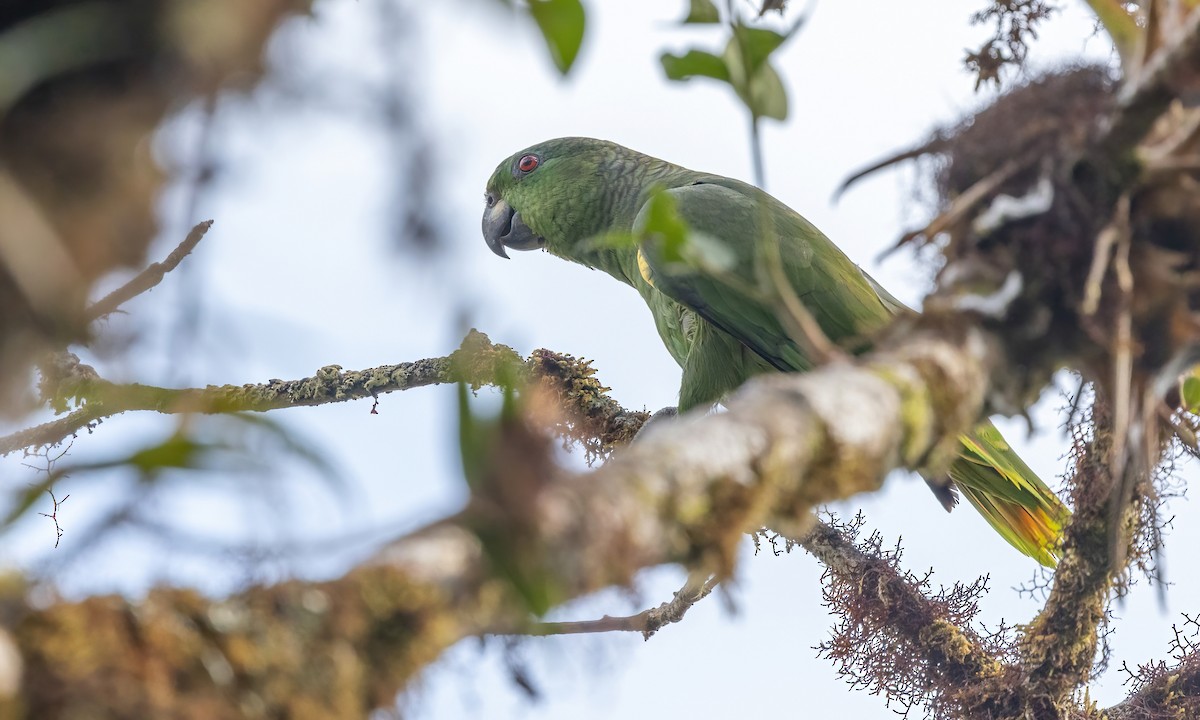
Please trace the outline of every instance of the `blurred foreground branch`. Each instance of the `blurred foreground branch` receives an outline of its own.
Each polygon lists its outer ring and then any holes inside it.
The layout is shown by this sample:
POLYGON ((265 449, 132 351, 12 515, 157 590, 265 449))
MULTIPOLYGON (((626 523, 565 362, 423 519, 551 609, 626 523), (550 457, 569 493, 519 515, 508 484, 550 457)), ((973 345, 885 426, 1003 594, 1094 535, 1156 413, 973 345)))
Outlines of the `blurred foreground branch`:
MULTIPOLYGON (((855 598, 856 611, 874 616, 874 626, 918 649, 909 666, 892 670, 925 681, 919 692, 955 693, 958 701, 1004 697, 1015 702, 981 707, 961 717, 1018 718, 1030 707, 1022 693, 1046 670, 1024 673, 1008 647, 965 626, 977 586, 933 597, 885 556, 852 543, 843 528, 811 523, 811 506, 835 495, 877 486, 888 467, 930 455, 939 442, 956 437, 956 429, 937 422, 927 403, 946 392, 965 404, 982 393, 971 384, 991 355, 988 334, 967 326, 959 343, 947 342, 919 325, 899 344, 859 363, 828 367, 807 375, 762 378, 731 399, 728 414, 693 415, 655 427, 598 472, 582 478, 551 465, 543 467, 521 513, 502 513, 478 495, 465 511, 399 540, 339 580, 322 583, 289 582, 250 589, 224 600, 208 600, 189 590, 160 589, 138 603, 110 596, 20 610, 11 631, 25 664, 20 700, 37 716, 61 716, 84 706, 112 718, 181 715, 183 707, 203 708, 208 717, 239 717, 248 705, 282 717, 359 716, 389 703, 426 665, 457 640, 508 626, 533 633, 649 629, 656 611, 584 623, 531 624, 527 593, 518 588, 535 580, 552 605, 610 585, 629 585, 639 569, 673 561, 720 578, 731 572, 734 547, 745 531, 766 524, 784 528, 826 565, 827 597, 855 598), (488 537, 523 537, 516 569, 487 544, 488 537), (931 376, 943 380, 936 396, 925 383, 931 376), (1014 691, 1006 695, 987 694, 1000 686, 1014 691)), ((1163 693, 1161 677, 1120 707, 1122 720, 1155 716, 1124 711, 1135 702, 1168 708, 1188 697, 1163 693)), ((658 609, 667 623, 712 587, 710 580, 658 609)), ((540 432, 519 418, 506 443, 526 451, 540 432)), ((598 414, 628 420, 635 431, 644 418, 608 400, 598 414)), ((481 334, 471 334, 475 348, 495 349, 481 334)), ((501 475, 514 469, 497 461, 489 471, 501 475)), ((1078 718, 1101 718, 1099 713, 1076 707, 1078 718)), ((497 382, 480 374, 472 378, 481 385, 497 382)))
MULTIPOLYGON (((828 367, 811 374, 761 378, 729 401, 729 412, 710 416, 695 414, 656 427, 587 479, 548 464, 522 501, 523 513, 496 514, 496 505, 473 501, 465 511, 394 543, 370 562, 335 581, 255 587, 226 600, 211 601, 184 590, 157 590, 138 604, 112 597, 25 609, 13 632, 25 661, 22 698, 34 716, 59 716, 85 706, 105 717, 171 716, 184 707, 206 707, 210 717, 236 716, 246 702, 283 716, 355 716, 389 702, 423 666, 455 641, 498 627, 527 621, 531 586, 552 605, 612 585, 629 585, 639 569, 672 562, 723 577, 732 571, 735 548, 745 531, 769 524, 804 531, 815 504, 877 487, 894 465, 915 466, 954 440, 979 414, 996 339, 962 318, 925 319, 897 343, 860 363, 828 367), (488 538, 519 538, 519 563, 498 555, 488 538), (82 653, 96 662, 77 663, 82 653)), ((525 447, 541 435, 520 419, 503 447, 525 447)), ((498 460, 487 468, 493 474, 524 471, 498 460)))

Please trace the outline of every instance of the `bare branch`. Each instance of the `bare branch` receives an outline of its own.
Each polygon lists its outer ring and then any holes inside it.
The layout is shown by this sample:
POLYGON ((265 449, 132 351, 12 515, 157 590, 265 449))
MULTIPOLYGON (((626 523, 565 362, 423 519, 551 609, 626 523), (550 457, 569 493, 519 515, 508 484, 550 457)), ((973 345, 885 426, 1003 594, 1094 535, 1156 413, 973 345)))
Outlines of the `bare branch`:
POLYGON ((151 264, 131 280, 92 305, 85 311, 85 317, 88 322, 93 322, 115 311, 124 303, 158 285, 166 274, 174 270, 197 245, 213 224, 213 220, 206 220, 194 226, 187 236, 168 256, 163 262, 151 264))
POLYGON ((709 595, 720 582, 714 575, 706 578, 690 578, 683 588, 675 592, 672 600, 630 616, 605 616, 595 621, 538 622, 506 631, 492 631, 487 634, 518 634, 540 636, 618 632, 640 632, 647 640, 666 625, 680 622, 691 607, 709 595))

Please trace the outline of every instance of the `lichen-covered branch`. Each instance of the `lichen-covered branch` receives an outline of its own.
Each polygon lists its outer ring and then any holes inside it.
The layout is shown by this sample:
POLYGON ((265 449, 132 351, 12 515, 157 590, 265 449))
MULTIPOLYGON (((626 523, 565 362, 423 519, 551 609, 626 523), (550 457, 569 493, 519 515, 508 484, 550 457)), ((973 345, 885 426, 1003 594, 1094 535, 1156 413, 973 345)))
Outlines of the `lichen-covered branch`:
MULTIPOLYGON (((1098 628, 1103 622, 1115 577, 1124 570, 1124 566, 1114 567, 1108 527, 1112 521, 1113 493, 1119 484, 1113 481, 1109 464, 1112 439, 1108 418, 1098 415, 1093 438, 1076 451, 1076 466, 1073 480, 1075 503, 1073 519, 1065 534, 1062 558, 1043 609, 1027 629, 1021 641, 1022 662, 1029 677, 1028 695, 1048 705, 1060 704, 1083 681, 1089 677, 1099 642, 1098 628)), ((1127 512, 1138 498, 1128 497, 1117 500, 1123 542, 1128 543, 1132 534, 1127 512)), ((1048 707, 1042 710, 1043 714, 1055 712, 1048 707)))
POLYGON ((535 378, 575 410, 562 433, 585 440, 589 454, 605 455, 614 445, 629 441, 648 414, 634 411, 604 412, 615 402, 605 394, 588 362, 546 350, 537 350, 525 361, 509 347, 492 344, 485 334, 471 331, 457 351, 450 355, 348 372, 335 365, 320 368, 314 376, 293 380, 270 380, 264 383, 179 389, 109 382, 97 376, 92 368, 76 363, 54 377, 53 383, 43 382, 43 393, 55 403, 75 402, 80 407, 60 418, 0 438, 0 455, 31 447, 55 444, 103 419, 125 412, 148 411, 170 414, 256 412, 373 398, 392 392, 445 383, 465 382, 474 386, 495 383, 505 367, 515 383, 535 378))
MULTIPOLYGON (((540 628, 530 622, 529 596, 541 594, 553 605, 609 585, 628 585, 637 569, 667 562, 681 563, 700 572, 730 572, 733 548, 745 530, 764 524, 793 528, 801 544, 825 564, 829 593, 853 586, 856 592, 839 595, 913 656, 906 678, 913 698, 934 696, 941 707, 972 708, 961 717, 1023 717, 1025 692, 1045 669, 1027 672, 1011 662, 1010 650, 968 628, 974 589, 929 596, 881 553, 865 552, 828 525, 809 527, 813 503, 876 485, 889 466, 936 458, 941 442, 957 435, 951 419, 970 425, 969 413, 934 413, 934 405, 978 402, 983 389, 972 387, 995 355, 987 332, 928 317, 894 337, 906 338, 859 363, 825 368, 809 375, 763 378, 730 400, 730 412, 661 424, 585 481, 551 465, 539 465, 515 512, 499 499, 476 498, 465 511, 396 542, 338 581, 254 587, 226 600, 207 600, 188 590, 157 590, 138 604, 112 597, 24 610, 13 632, 26 664, 22 697, 38 715, 87 707, 104 717, 187 716, 185 708, 202 708, 206 717, 236 717, 247 704, 284 717, 359 716, 390 701, 426 664, 459 639, 504 628, 540 628), (496 538, 522 538, 513 563, 496 538), (938 337, 940 331, 962 339, 957 343, 938 337)), ((508 430, 490 483, 529 477, 548 440, 520 422, 508 430)), ((544 629, 569 632, 650 627, 644 614, 544 629)), ((606 399, 594 419, 600 428, 627 413, 606 399)), ((597 398, 578 393, 567 400, 597 408, 597 398)), ((691 594, 658 610, 689 606, 691 594)), ((473 382, 495 382, 478 373, 473 382)))

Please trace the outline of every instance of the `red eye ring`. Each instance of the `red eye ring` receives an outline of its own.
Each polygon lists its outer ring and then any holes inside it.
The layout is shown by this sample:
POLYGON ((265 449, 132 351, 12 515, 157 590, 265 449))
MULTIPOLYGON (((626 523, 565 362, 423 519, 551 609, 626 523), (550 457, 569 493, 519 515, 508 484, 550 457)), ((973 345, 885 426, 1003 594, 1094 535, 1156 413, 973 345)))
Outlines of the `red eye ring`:
POLYGON ((517 167, 520 172, 525 173, 531 172, 538 167, 540 160, 537 155, 528 154, 521 157, 518 162, 517 167))

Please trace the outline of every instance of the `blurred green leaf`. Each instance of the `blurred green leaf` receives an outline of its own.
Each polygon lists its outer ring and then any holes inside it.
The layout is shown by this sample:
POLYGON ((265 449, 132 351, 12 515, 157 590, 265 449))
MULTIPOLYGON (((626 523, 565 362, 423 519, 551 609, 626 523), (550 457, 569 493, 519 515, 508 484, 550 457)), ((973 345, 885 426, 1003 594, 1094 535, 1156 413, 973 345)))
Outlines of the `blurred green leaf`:
POLYGON ((683 81, 696 77, 707 77, 729 84, 756 120, 762 117, 785 120, 788 112, 787 93, 779 75, 770 62, 770 57, 803 25, 803 17, 785 32, 747 26, 739 22, 735 24, 721 56, 698 49, 691 49, 684 55, 665 53, 659 58, 667 77, 672 80, 683 81))
POLYGON ((52 470, 48 471, 42 480, 18 494, 11 508, 0 525, 0 528, 6 528, 44 497, 45 493, 59 481, 72 475, 121 467, 129 467, 137 470, 147 480, 162 469, 188 469, 202 467, 210 456, 228 448, 219 444, 198 442, 180 433, 174 433, 163 441, 111 460, 70 465, 56 464, 52 470))
POLYGON ((734 26, 731 42, 736 44, 745 66, 747 75, 752 76, 783 43, 789 38, 790 32, 786 35, 769 29, 753 28, 739 23, 734 26))
POLYGON ((529 0, 529 11, 545 38, 552 60, 563 75, 567 74, 575 61, 583 40, 585 25, 585 13, 581 0, 529 0))
POLYGON ((786 90, 778 74, 770 64, 762 64, 750 78, 747 87, 735 89, 754 117, 767 117, 782 121, 786 119, 788 111, 788 102, 786 90))
POLYGON ((630 248, 636 246, 638 240, 633 233, 626 231, 613 231, 594 236, 582 242, 579 247, 584 251, 591 252, 601 250, 630 248))
POLYGON ((1181 387, 1181 397, 1184 409, 1191 413, 1195 414, 1200 413, 1200 378, 1194 374, 1190 374, 1182 380, 1181 387))
POLYGON ((487 424, 475 416, 470 406, 470 394, 468 386, 464 383, 457 383, 457 397, 460 458, 462 463, 464 477, 469 488, 474 492, 480 488, 490 452, 490 444, 492 440, 492 434, 487 424))
POLYGON ((723 242, 714 236, 692 230, 679 212, 675 197, 666 191, 659 191, 652 194, 646 206, 644 222, 640 229, 641 239, 653 237, 653 252, 666 263, 685 263, 689 269, 700 268, 714 275, 725 274, 733 268, 737 260, 736 254, 723 242))
POLYGON ((557 603, 563 601, 554 578, 549 572, 529 562, 529 558, 524 557, 523 548, 515 546, 511 539, 492 532, 476 531, 482 542, 484 551, 492 567, 494 574, 507 582, 518 594, 530 612, 537 616, 543 616, 557 603))
POLYGON ((250 412, 191 419, 166 438, 119 456, 83 463, 70 463, 65 460, 49 463, 39 481, 13 496, 12 504, 0 524, 0 531, 45 499, 46 490, 67 477, 77 478, 95 472, 120 469, 135 471, 142 481, 149 483, 161 479, 164 471, 193 470, 257 470, 273 477, 277 476, 280 451, 287 457, 297 459, 314 469, 340 500, 347 498, 351 489, 343 480, 339 470, 322 452, 318 443, 303 437, 274 419, 250 412))
POLYGON ((470 388, 464 383, 458 384, 459 443, 464 475, 472 496, 464 523, 478 537, 493 574, 509 584, 532 613, 542 615, 562 599, 552 576, 538 564, 538 552, 531 543, 532 537, 527 517, 535 486, 543 478, 532 474, 534 467, 523 467, 522 462, 534 459, 513 451, 521 449, 521 406, 515 383, 518 378, 502 371, 495 380, 502 393, 502 405, 497 415, 485 415, 472 409, 470 388))
POLYGON ((681 262, 684 258, 684 251, 688 242, 689 228, 678 212, 676 199, 668 192, 660 190, 652 193, 645 207, 645 219, 641 229, 642 236, 658 236, 657 249, 666 262, 681 262))
POLYGON ((715 4, 710 0, 691 0, 690 4, 689 13, 682 23, 689 24, 712 24, 720 22, 720 14, 715 4))
POLYGON ((685 81, 695 77, 709 77, 727 83, 731 82, 729 69, 724 59, 711 53, 699 50, 692 49, 682 56, 665 53, 661 56, 660 61, 668 78, 677 81, 685 81))
POLYGON ((738 26, 724 50, 724 61, 729 70, 732 87, 754 118, 767 117, 779 120, 786 119, 788 106, 786 91, 778 74, 768 60, 769 55, 782 44, 786 37, 773 31, 755 30, 738 26))
POLYGON ((204 454, 213 447, 181 434, 174 434, 158 445, 147 447, 129 456, 127 464, 148 475, 160 469, 175 468, 188 468, 198 466, 204 454))
POLYGON ((694 231, 690 234, 685 253, 691 264, 702 269, 710 275, 721 275, 731 272, 737 264, 737 255, 726 243, 714 236, 704 233, 694 231))

